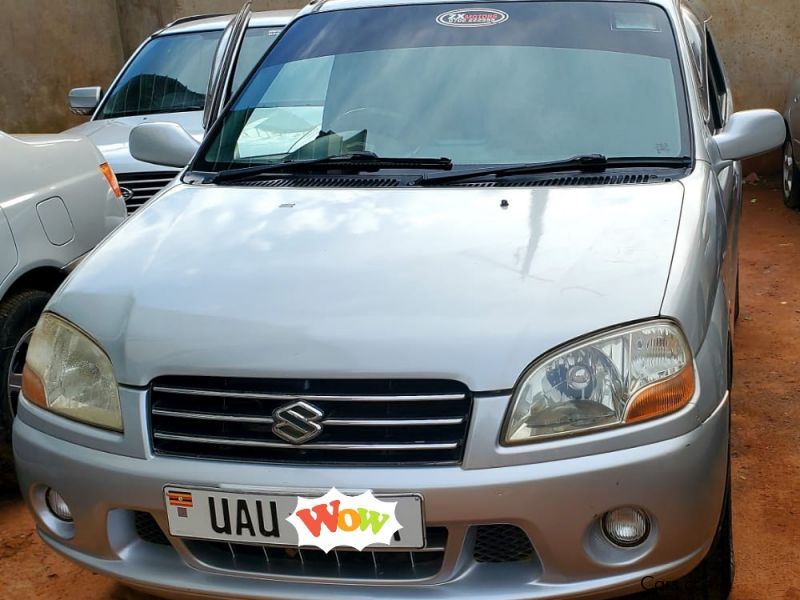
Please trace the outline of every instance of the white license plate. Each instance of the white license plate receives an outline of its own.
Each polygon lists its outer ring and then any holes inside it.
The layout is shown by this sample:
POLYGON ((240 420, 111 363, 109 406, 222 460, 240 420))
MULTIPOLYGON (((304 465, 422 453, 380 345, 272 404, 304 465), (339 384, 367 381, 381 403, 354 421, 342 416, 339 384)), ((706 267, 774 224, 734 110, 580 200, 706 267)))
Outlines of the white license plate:
MULTIPOLYGON (((282 546, 298 546, 298 537, 295 527, 286 520, 296 508, 298 495, 269 494, 252 492, 230 492, 217 489, 202 489, 178 486, 168 486, 163 489, 170 531, 173 536, 208 540, 282 546)), ((417 549, 425 546, 425 531, 421 496, 414 494, 392 496, 376 496, 382 501, 397 502, 395 515, 402 527, 392 538, 390 547, 417 549)), ((312 495, 299 494, 305 498, 312 495)))

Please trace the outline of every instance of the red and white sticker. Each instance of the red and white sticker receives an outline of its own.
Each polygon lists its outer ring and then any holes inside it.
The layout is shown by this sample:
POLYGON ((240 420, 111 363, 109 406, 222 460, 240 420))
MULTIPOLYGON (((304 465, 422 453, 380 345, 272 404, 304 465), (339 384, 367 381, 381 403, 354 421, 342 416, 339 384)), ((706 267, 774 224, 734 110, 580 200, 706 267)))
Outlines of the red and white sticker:
POLYGON ((505 22, 509 19, 509 15, 503 11, 495 9, 481 8, 471 8, 467 9, 457 9, 440 14, 435 21, 441 25, 451 27, 467 28, 482 27, 497 25, 505 22))

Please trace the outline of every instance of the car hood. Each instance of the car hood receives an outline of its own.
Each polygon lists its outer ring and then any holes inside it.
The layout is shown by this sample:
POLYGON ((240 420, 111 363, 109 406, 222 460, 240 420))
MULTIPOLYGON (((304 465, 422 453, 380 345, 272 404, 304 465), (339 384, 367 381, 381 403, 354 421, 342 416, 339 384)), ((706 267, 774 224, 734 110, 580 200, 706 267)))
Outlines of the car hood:
POLYGON ((68 130, 66 133, 78 134, 89 138, 100 150, 115 172, 122 174, 126 173, 153 172, 168 170, 175 170, 169 167, 138 161, 131 156, 129 150, 129 139, 131 130, 139 124, 153 122, 167 122, 178 123, 199 141, 203 138, 202 112, 193 111, 187 112, 149 115, 111 119, 93 120, 68 130))
POLYGON ((683 200, 683 185, 675 182, 663 184, 568 188, 504 189, 273 189, 178 185, 131 218, 73 273, 50 307, 92 335, 110 355, 120 383, 142 387, 161 374, 321 378, 326 377, 447 378, 461 381, 476 391, 511 389, 526 366, 543 353, 570 340, 612 326, 659 315, 668 277, 683 200))

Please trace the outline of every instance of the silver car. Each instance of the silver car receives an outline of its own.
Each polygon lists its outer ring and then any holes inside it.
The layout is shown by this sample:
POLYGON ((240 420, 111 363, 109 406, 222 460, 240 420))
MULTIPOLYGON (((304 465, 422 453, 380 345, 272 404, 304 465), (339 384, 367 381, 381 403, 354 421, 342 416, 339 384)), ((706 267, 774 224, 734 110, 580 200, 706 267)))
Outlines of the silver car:
MULTIPOLYGON (((150 36, 134 53, 106 92, 99 87, 76 88, 69 92, 70 107, 76 114, 91 115, 90 121, 71 129, 67 132, 86 136, 97 145, 117 174, 125 195, 129 211, 133 212, 164 187, 179 173, 177 168, 154 165, 134 159, 127 148, 131 128, 154 119, 179 124, 200 141, 205 131, 204 114, 206 94, 215 62, 220 59, 220 51, 229 41, 225 30, 237 20, 231 15, 201 15, 178 20, 150 36)), ((293 10, 259 11, 248 15, 250 25, 238 40, 231 84, 235 91, 297 11, 293 10)))
MULTIPOLYGON (((725 598, 733 580, 729 443, 742 159, 779 147, 784 138, 784 123, 776 111, 733 112, 731 92, 701 6, 675 0, 449 2, 376 0, 332 0, 311 4, 292 22, 212 128, 179 183, 158 196, 85 262, 55 297, 33 335, 14 442, 23 493, 46 544, 81 565, 159 595, 233 598, 314 599, 421 598, 602 598, 666 587, 680 598, 725 598), (304 542, 291 518, 302 498, 318 498, 335 488, 349 497, 368 491, 394 506, 402 528, 386 543, 355 550, 342 543, 327 552, 304 542)), ((131 140, 134 154, 167 164, 191 147, 191 135, 170 123, 137 126, 131 140)))
POLYGON ((0 280, 0 481, 4 478, 4 467, 10 456, 11 425, 16 411, 26 350, 35 325, 51 295, 66 278, 71 267, 125 219, 126 211, 114 174, 92 143, 76 135, 35 135, 13 136, 0 132, 0 280))

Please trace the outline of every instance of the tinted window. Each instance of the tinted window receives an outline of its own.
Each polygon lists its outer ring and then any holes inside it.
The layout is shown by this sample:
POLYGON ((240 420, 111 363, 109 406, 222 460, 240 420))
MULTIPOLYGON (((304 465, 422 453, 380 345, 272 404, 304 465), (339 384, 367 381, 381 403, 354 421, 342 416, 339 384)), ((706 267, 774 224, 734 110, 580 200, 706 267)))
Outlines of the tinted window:
POLYGON ((282 29, 281 27, 265 27, 263 28, 250 28, 245 34, 237 63, 234 71, 233 88, 234 90, 238 88, 253 69, 267 50, 276 40, 282 29))
MULTIPOLYGON (((159 113, 198 111, 204 108, 213 57, 222 32, 217 31, 166 35, 154 38, 138 54, 109 94, 98 116, 99 119, 159 113)), ((234 86, 237 88, 276 38, 281 28, 251 28, 246 32, 235 71, 234 86)))
POLYGON ((450 156, 456 164, 505 164, 563 159, 577 154, 598 153, 610 156, 679 157, 689 153, 686 101, 674 34, 666 13, 656 6, 636 3, 558 2, 518 2, 480 4, 494 14, 492 26, 468 27, 457 19, 484 18, 471 4, 428 4, 344 10, 313 14, 297 20, 268 55, 224 119, 195 168, 211 170, 339 153, 342 149, 372 151, 385 156, 450 156))
POLYGON ((98 118, 111 118, 147 114, 203 110, 213 56, 222 31, 217 31, 169 35, 154 38, 142 49, 110 92, 98 118))
POLYGON ((722 129, 726 121, 727 117, 726 111, 728 96, 727 84, 723 68, 710 32, 707 35, 708 59, 708 67, 709 71, 708 75, 710 100, 712 123, 715 130, 722 129))

